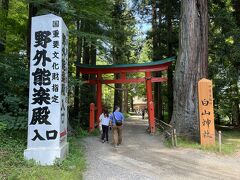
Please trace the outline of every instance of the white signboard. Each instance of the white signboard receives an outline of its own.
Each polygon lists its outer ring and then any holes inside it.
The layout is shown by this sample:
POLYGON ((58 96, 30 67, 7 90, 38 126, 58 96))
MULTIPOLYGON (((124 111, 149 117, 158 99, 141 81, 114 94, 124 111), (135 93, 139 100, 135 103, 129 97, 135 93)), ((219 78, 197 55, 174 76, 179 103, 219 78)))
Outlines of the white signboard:
POLYGON ((31 42, 30 76, 29 95, 28 131, 28 143, 27 148, 24 153, 25 159, 32 159, 43 165, 52 165, 56 159, 63 159, 68 152, 67 133, 67 108, 68 86, 68 30, 61 17, 56 16, 52 14, 47 15, 32 17, 31 42))

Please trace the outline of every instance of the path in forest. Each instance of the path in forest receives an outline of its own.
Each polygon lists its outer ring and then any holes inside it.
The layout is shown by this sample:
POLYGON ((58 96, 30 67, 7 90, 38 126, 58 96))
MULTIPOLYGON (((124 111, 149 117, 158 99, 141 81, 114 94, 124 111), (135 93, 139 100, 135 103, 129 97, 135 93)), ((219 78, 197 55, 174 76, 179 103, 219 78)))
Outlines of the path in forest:
POLYGON ((84 175, 84 179, 89 180, 130 180, 134 179, 138 180, 153 179, 208 179, 240 179, 240 157, 234 156, 224 156, 205 152, 198 150, 178 148, 172 149, 166 148, 161 141, 159 136, 152 136, 146 133, 147 121, 141 120, 140 116, 132 116, 125 121, 123 133, 123 143, 117 150, 113 148, 111 144, 103 143, 100 142, 99 137, 86 137, 83 142, 86 148, 87 164, 87 170, 84 175))

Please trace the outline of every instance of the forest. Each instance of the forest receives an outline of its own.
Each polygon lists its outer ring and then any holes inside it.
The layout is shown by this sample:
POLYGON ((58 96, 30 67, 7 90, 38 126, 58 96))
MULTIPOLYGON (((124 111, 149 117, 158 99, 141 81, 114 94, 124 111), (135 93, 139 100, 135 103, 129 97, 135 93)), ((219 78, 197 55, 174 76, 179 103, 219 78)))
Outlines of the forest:
MULTIPOLYGON (((0 147, 6 148, 21 144, 21 148, 16 152, 21 153, 26 145, 26 140, 28 124, 29 80, 31 36, 31 17, 52 13, 63 18, 69 30, 68 91, 68 126, 70 134, 84 133, 88 129, 89 117, 89 103, 96 103, 96 86, 82 83, 87 80, 96 79, 95 75, 80 74, 77 64, 97 65, 136 64, 156 61, 175 56, 175 60, 166 72, 161 73, 157 72, 151 75, 155 77, 168 77, 167 83, 153 83, 153 92, 156 121, 160 120, 172 125, 176 128, 179 135, 184 135, 198 142, 199 136, 199 126, 197 88, 197 82, 202 78, 210 79, 213 83, 214 109, 214 119, 216 127, 227 127, 238 130, 240 126, 240 12, 240 0, 235 0, 92 0, 0 0, 0 137, 3 141, 0 147), (14 141, 12 145, 7 145, 8 139, 16 136, 24 136, 18 140, 14 141)), ((133 110, 133 99, 137 97, 146 98, 146 89, 144 84, 119 84, 103 85, 103 106, 112 111, 114 106, 119 105, 124 115, 133 110)), ((128 76, 136 77, 142 77, 142 73, 135 73, 128 76)), ((113 78, 112 74, 105 77, 113 78)), ((119 78, 117 73, 115 78, 119 78)))
MULTIPOLYGON (((61 16, 67 24, 70 33, 69 44, 69 120, 71 127, 87 128, 89 103, 96 102, 95 92, 97 87, 91 85, 81 84, 84 80, 97 78, 86 75, 80 76, 76 67, 76 63, 95 65, 125 64, 150 62, 173 56, 178 57, 165 75, 168 77, 168 83, 154 83, 154 91, 155 115, 157 119, 161 119, 168 123, 172 120, 173 106, 179 103, 173 101, 173 92, 182 93, 181 87, 193 80, 189 79, 179 80, 181 69, 188 68, 191 74, 191 66, 187 64, 180 68, 178 62, 186 60, 183 54, 186 48, 198 57, 202 61, 207 61, 201 65, 196 59, 192 67, 201 66, 204 70, 203 77, 213 80, 215 123, 236 127, 240 125, 239 104, 239 67, 240 47, 239 43, 240 13, 240 2, 236 0, 211 0, 203 5, 197 1, 196 8, 201 23, 205 23, 205 29, 200 29, 202 41, 202 47, 191 47, 191 43, 198 41, 197 36, 185 36, 187 29, 181 23, 181 9, 181 2, 177 0, 137 0, 129 1, 121 0, 109 1, 103 0, 97 1, 91 0, 87 2, 83 0, 74 1, 56 0, 52 1, 48 0, 29 1, 21 0, 2 0, 0 15, 0 47, 1 51, 0 58, 1 84, 0 95, 0 130, 27 130, 27 124, 29 69, 30 37, 31 17, 51 13, 61 16), (179 43, 180 38, 190 38, 187 44, 179 43), (173 88, 174 80, 176 80, 176 88, 173 88)), ((120 105, 126 114, 129 110, 134 97, 145 97, 145 84, 116 84, 112 86, 103 86, 103 97, 104 105, 110 109, 115 105, 120 105)), ((180 113, 184 111, 179 105, 176 111, 180 113)), ((152 76, 162 76, 162 74, 156 73, 152 76)), ((183 6, 196 6, 189 3, 183 6)), ((136 72, 135 77, 142 76, 136 72)), ((182 121, 176 118, 172 121, 182 121)))

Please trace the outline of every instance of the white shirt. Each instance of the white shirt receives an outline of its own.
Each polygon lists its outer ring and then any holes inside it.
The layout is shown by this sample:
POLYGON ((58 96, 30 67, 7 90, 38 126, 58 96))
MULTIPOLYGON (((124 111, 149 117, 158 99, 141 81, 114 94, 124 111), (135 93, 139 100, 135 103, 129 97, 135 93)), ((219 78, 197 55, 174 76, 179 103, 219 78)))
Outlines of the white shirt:
POLYGON ((109 126, 110 120, 110 118, 108 117, 104 117, 104 114, 102 113, 99 118, 101 122, 102 126, 103 125, 109 126))

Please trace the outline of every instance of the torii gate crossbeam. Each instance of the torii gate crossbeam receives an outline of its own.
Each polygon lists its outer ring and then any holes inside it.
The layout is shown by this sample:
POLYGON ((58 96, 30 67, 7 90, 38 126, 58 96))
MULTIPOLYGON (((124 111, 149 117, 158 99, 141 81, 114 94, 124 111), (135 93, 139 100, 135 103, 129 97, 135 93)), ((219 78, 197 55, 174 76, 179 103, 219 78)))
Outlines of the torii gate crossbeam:
POLYGON ((93 65, 76 64, 77 68, 79 68, 79 72, 83 74, 96 74, 97 78, 93 80, 87 80, 83 82, 85 83, 92 84, 96 84, 97 86, 97 118, 98 116, 99 117, 102 112, 102 84, 123 83, 141 83, 145 82, 146 84, 147 103, 149 115, 149 124, 151 133, 154 133, 155 131, 154 108, 153 104, 152 89, 152 83, 155 82, 166 82, 168 78, 164 77, 152 77, 151 72, 162 71, 167 70, 169 66, 175 59, 174 57, 170 57, 172 58, 168 58, 161 60, 147 63, 137 64, 125 64, 107 65, 103 65, 91 66, 93 65), (143 78, 132 78, 128 79, 127 77, 127 73, 133 73, 136 72, 145 72, 145 77, 143 78), (111 80, 101 78, 103 74, 110 74, 108 73, 120 74, 120 78, 111 80))

